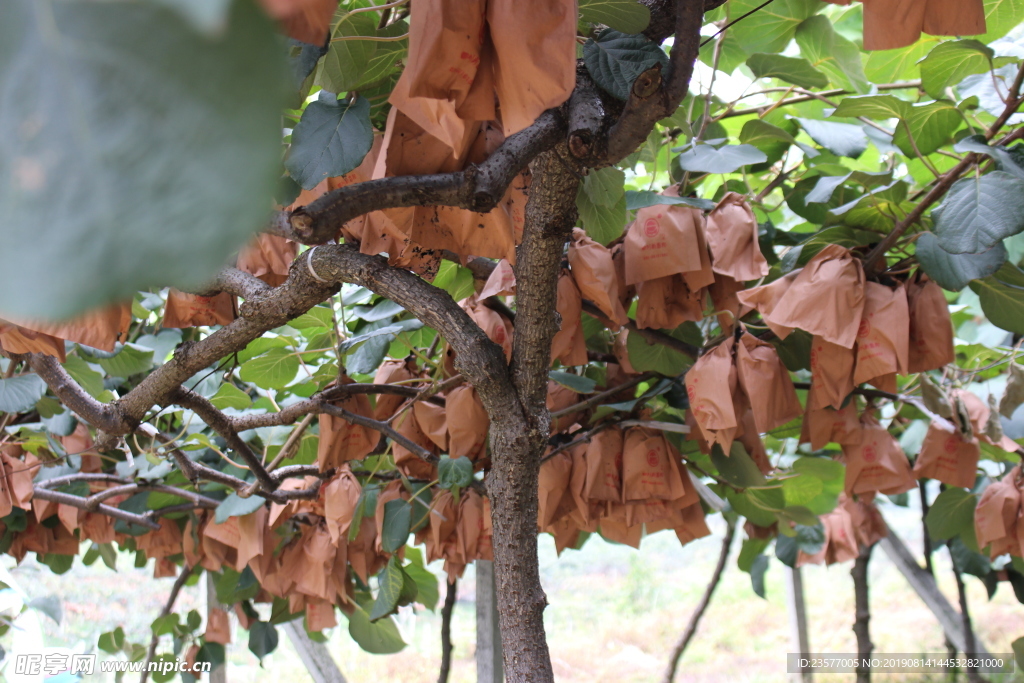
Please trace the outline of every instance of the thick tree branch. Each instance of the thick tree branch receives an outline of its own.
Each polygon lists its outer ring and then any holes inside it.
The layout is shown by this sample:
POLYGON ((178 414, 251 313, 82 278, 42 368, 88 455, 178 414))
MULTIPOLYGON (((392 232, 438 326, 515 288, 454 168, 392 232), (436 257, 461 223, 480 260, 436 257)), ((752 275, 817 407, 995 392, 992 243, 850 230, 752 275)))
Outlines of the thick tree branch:
MULTIPOLYGON (((147 516, 135 514, 115 507, 101 504, 94 511, 128 523, 134 524, 156 530, 160 528, 158 524, 147 516)), ((44 488, 34 489, 33 498, 67 505, 84 510, 88 510, 88 503, 87 499, 70 494, 54 491, 44 488)))
POLYGON ((204 422, 224 439, 228 447, 237 453, 255 476, 257 480, 266 491, 271 492, 276 489, 277 483, 266 470, 260 458, 256 456, 246 442, 242 440, 233 426, 231 419, 214 406, 209 400, 199 394, 182 387, 170 393, 169 400, 195 412, 204 422))
POLYGON ((88 394, 66 371, 56 357, 40 353, 12 356, 12 362, 16 360, 25 360, 32 369, 48 386, 65 406, 95 427, 105 432, 117 435, 121 435, 130 431, 130 426, 113 404, 103 404, 88 394))
POLYGON ((245 300, 253 299, 269 294, 273 288, 258 278, 246 272, 233 267, 226 267, 219 272, 211 285, 214 290, 231 294, 245 300))
POLYGON ((345 222, 374 210, 398 207, 438 205, 459 207, 480 212, 487 212, 496 206, 517 174, 537 155, 557 143, 565 134, 565 121, 560 112, 553 109, 545 112, 529 127, 509 137, 482 164, 470 165, 465 171, 414 176, 391 177, 359 183, 336 189, 313 202, 292 212, 286 223, 277 217, 271 227, 272 231, 305 244, 321 244, 333 239, 345 222))
POLYGON ((644 72, 634 83, 623 113, 609 130, 605 163, 612 164, 632 153, 647 137, 656 122, 671 115, 687 93, 694 66, 700 47, 700 32, 703 22, 704 0, 676 0, 676 11, 675 36, 667 70, 663 75, 659 66, 644 72))

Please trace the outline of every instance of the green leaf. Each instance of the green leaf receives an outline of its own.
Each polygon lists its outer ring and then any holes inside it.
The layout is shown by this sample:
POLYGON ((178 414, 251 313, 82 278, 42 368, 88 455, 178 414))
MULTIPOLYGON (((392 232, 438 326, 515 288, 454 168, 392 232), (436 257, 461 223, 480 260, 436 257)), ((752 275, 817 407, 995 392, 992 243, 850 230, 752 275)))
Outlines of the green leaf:
POLYGON ((806 59, 802 58, 786 57, 781 55, 764 53, 754 53, 746 60, 746 64, 751 70, 756 78, 775 78, 805 88, 822 88, 828 85, 829 78, 819 71, 806 59))
POLYGON ((439 599, 439 592, 438 579, 434 574, 424 567, 413 563, 403 568, 408 578, 415 582, 417 589, 417 594, 416 601, 433 611, 435 609, 439 599))
POLYGON ((959 538, 953 538, 947 545, 956 567, 960 572, 984 579, 991 570, 991 561, 984 555, 972 550, 959 538))
POLYGON ((982 135, 972 135, 962 139, 954 145, 954 151, 961 153, 975 152, 987 155, 996 160, 998 170, 1007 172, 1015 177, 1024 179, 1024 169, 1019 163, 1019 145, 1013 149, 1009 149, 1002 145, 990 146, 982 135))
POLYGON ((114 654, 121 652, 125 642, 125 635, 122 627, 118 626, 112 631, 105 632, 101 634, 98 640, 98 647, 107 653, 114 654))
POLYGON ((153 366, 154 351, 131 343, 123 344, 117 343, 115 350, 115 355, 110 358, 100 358, 97 362, 110 376, 125 378, 147 371, 153 366))
POLYGON ((668 57, 659 46, 641 35, 631 35, 611 29, 605 29, 594 39, 588 40, 583 48, 583 59, 588 70, 597 85, 618 99, 625 100, 629 97, 633 83, 639 75, 659 64, 665 69, 668 65, 668 57))
POLYGON ((768 539, 747 538, 742 541, 740 554, 737 559, 737 566, 741 571, 750 572, 757 556, 761 555, 770 543, 768 539))
POLYGON ((1011 643, 1011 647, 1014 654, 1016 664, 1019 669, 1024 669, 1024 636, 1015 640, 1011 643))
POLYGON ((339 37, 367 36, 373 38, 377 36, 377 24, 380 16, 372 12, 347 13, 337 21, 328 50, 321 60, 322 66, 318 73, 314 84, 331 93, 344 93, 354 88, 364 80, 363 75, 379 46, 388 44, 371 40, 332 40, 339 37))
POLYGON ((445 260, 441 262, 438 272, 433 281, 433 285, 448 292, 454 300, 459 301, 471 295, 474 291, 472 271, 453 262, 445 260))
POLYGON ((606 244, 622 235, 626 222, 626 201, 625 194, 620 195, 614 205, 610 207, 601 206, 594 203, 585 189, 585 184, 581 184, 577 193, 576 203, 581 223, 591 238, 601 243, 606 244))
POLYGON ((982 310, 990 322, 1005 330, 1024 335, 1024 273, 1010 263, 1006 263, 993 275, 970 283, 971 290, 978 294, 982 310))
POLYGON ((863 93, 869 91, 871 87, 864 72, 860 49, 851 41, 836 33, 829 19, 818 14, 803 21, 796 30, 795 37, 801 53, 816 70, 824 71, 830 81, 840 87, 863 93))
POLYGON ((939 101, 931 103, 911 106, 902 122, 895 131, 893 141, 907 157, 931 154, 950 141, 952 134, 963 122, 962 116, 958 109, 949 101, 939 101))
POLYGON ((676 159, 680 168, 685 171, 711 173, 731 173, 747 165, 767 162, 767 156, 760 150, 754 146, 745 144, 735 145, 724 145, 718 148, 709 144, 695 144, 684 147, 676 159))
POLYGON ((851 124, 802 118, 796 119, 807 134, 815 142, 838 156, 844 156, 856 159, 867 149, 868 143, 867 136, 859 126, 851 124))
POLYGON ((311 328, 332 328, 334 325, 332 309, 324 306, 318 306, 311 309, 302 315, 288 322, 288 326, 298 330, 303 330, 311 328))
POLYGON ((398 498, 386 502, 384 508, 384 518, 381 537, 381 548, 388 553, 394 553, 407 542, 410 531, 411 515, 412 508, 408 501, 398 498))
POLYGON ((0 255, 0 311, 13 316, 61 319, 114 300, 130 299, 138 290, 171 284, 185 289, 202 286, 267 216, 280 158, 280 115, 286 92, 286 59, 270 20, 252 2, 235 2, 225 29, 213 35, 199 33, 177 13, 152 3, 62 2, 43 7, 33 0, 8 0, 0 4, 0 89, 5 93, 0 128, 24 132, 10 137, 0 160, 0 218, 6 241, 0 255), (31 214, 32 229, 25 229, 21 221, 31 214))
POLYGON ((626 207, 629 211, 656 205, 688 205, 706 211, 714 209, 715 203, 709 200, 691 197, 673 197, 660 194, 651 190, 627 190, 625 194, 626 198, 626 207))
POLYGON ((1004 36, 1012 29, 1024 20, 1024 0, 985 0, 986 29, 987 33, 976 38, 981 42, 986 44, 1004 36))
POLYGON ((627 351, 630 363, 638 372, 654 371, 670 377, 678 375, 683 372, 693 364, 693 359, 681 352, 664 345, 648 343, 639 333, 634 332, 627 335, 627 351))
POLYGON ((759 554, 753 559, 750 570, 751 583, 753 591, 761 598, 766 598, 765 574, 769 565, 769 561, 767 556, 763 554, 759 554))
POLYGON ((932 211, 938 244, 949 253, 983 253, 1002 240, 1024 230, 1024 181, 1004 171, 994 171, 978 177, 970 177, 959 180, 952 187, 941 205, 932 211))
POLYGON ((623 198, 624 190, 625 175, 623 171, 614 167, 607 167, 599 170, 592 171, 584 178, 582 186, 591 203, 597 206, 607 208, 614 207, 623 198))
POLYGON ((52 620, 59 626, 62 621, 63 612, 61 598, 55 595, 33 598, 25 604, 27 608, 36 610, 44 614, 52 620))
POLYGON ((246 382, 251 382, 264 389, 282 389, 295 378, 299 368, 299 357, 289 350, 284 348, 274 348, 264 354, 251 359, 242 364, 239 371, 239 377, 246 382))
POLYGON ((863 117, 878 120, 884 120, 894 118, 906 118, 909 114, 913 105, 892 95, 872 95, 859 97, 848 97, 842 100, 832 114, 833 117, 849 118, 854 117, 863 117))
POLYGON ((36 373, 29 373, 0 380, 0 412, 11 413, 19 413, 31 409, 43 396, 48 388, 45 383, 36 373))
POLYGON ((151 627, 153 634, 158 636, 173 633, 175 629, 179 624, 179 614, 172 612, 168 614, 160 616, 153 620, 151 627))
POLYGON ((473 463, 465 456, 453 459, 446 455, 441 457, 438 466, 438 484, 442 489, 467 488, 473 481, 473 463))
POLYGON ((592 393, 595 389, 597 384, 595 380, 588 377, 577 375, 562 371, 552 370, 549 373, 549 378, 557 383, 570 389, 577 393, 584 394, 592 393))
POLYGON ((987 251, 979 254, 952 254, 942 249, 933 233, 925 232, 916 241, 916 257, 921 267, 931 279, 947 290, 959 291, 973 280, 986 277, 993 274, 1006 262, 1007 252, 1002 243, 998 243, 987 251))
POLYGON ((949 487, 938 496, 932 504, 925 518, 925 524, 931 537, 935 539, 943 540, 955 537, 969 529, 973 530, 974 512, 977 502, 976 496, 965 490, 957 487, 949 487))
MULTIPOLYGON (((798 26, 806 19, 822 8, 819 0, 775 0, 755 13, 755 15, 734 25, 728 30, 748 52, 758 52, 775 53, 783 51, 794 36, 798 26)), ((735 19, 749 11, 754 11, 764 0, 730 0, 729 16, 735 19)))
MULTIPOLYGON (((408 49, 408 38, 402 40, 379 42, 372 57, 363 71, 362 78, 354 87, 354 89, 364 89, 374 84, 390 77, 400 69, 408 49)), ((409 33, 408 23, 404 21, 395 21, 377 32, 382 37, 395 37, 409 33)))
POLYGON ((969 75, 985 72, 993 66, 994 51, 976 39, 946 41, 939 44, 919 63, 923 89, 933 97, 937 99, 944 97, 946 87, 956 85, 969 75))
POLYGON ((196 662, 209 662, 214 670, 223 665, 225 658, 225 648, 222 644, 210 642, 204 642, 196 654, 196 662))
POLYGON ((393 613, 397 608, 404 581, 404 575, 400 562, 396 556, 392 556, 379 576, 379 591, 371 612, 369 616, 370 621, 374 622, 393 613))
POLYGON ((649 9, 635 0, 579 0, 579 13, 582 20, 590 23, 603 24, 615 30, 625 34, 638 34, 648 27, 651 18, 649 9))
POLYGON ((217 507, 215 511, 215 521, 219 524, 226 522, 231 516, 239 517, 247 515, 259 509, 265 501, 262 497, 254 495, 247 498, 243 498, 234 493, 230 493, 217 507))
MULTIPOLYGON (((798 143, 790 133, 783 129, 768 123, 760 119, 755 118, 746 122, 741 130, 739 138, 741 143, 751 145, 764 152, 767 158, 767 163, 773 163, 779 160, 791 146, 798 143)), ((804 146, 811 152, 811 156, 817 155, 817 151, 808 146, 804 146)))
POLYGON ((68 355, 63 367, 73 379, 85 389, 87 393, 96 398, 104 392, 103 379, 102 374, 92 369, 84 359, 76 355, 68 355))
POLYGON ((335 94, 325 90, 320 93, 318 101, 308 104, 292 134, 292 144, 284 164, 290 175, 304 188, 310 190, 327 177, 341 176, 356 168, 371 149, 373 138, 373 129, 369 119, 370 103, 365 97, 356 97, 354 102, 349 98, 339 100, 335 94))
POLYGON ((722 478, 737 488, 746 488, 765 485, 765 478, 739 441, 734 441, 727 457, 720 445, 713 445, 710 458, 722 478))
POLYGON ((273 624, 262 621, 255 621, 250 625, 248 643, 248 649, 261 660, 267 655, 273 652, 277 647, 279 642, 279 638, 276 628, 273 624))
POLYGON ((928 54, 929 50, 938 43, 939 39, 926 36, 922 36, 918 41, 908 47, 891 50, 877 51, 869 53, 864 64, 865 74, 872 83, 890 83, 917 78, 918 73, 917 62, 928 54))
POLYGON ((364 606, 360 605, 349 617, 349 634, 364 651, 374 654, 393 654, 399 652, 406 646, 391 616, 371 623, 364 606))
POLYGON ((243 410, 249 407, 252 402, 250 397, 244 392, 231 383, 225 382, 210 400, 217 409, 232 408, 243 410))
POLYGON ((815 477, 803 474, 783 480, 782 485, 784 495, 787 506, 801 506, 806 505, 816 498, 823 490, 823 485, 821 480, 815 477))

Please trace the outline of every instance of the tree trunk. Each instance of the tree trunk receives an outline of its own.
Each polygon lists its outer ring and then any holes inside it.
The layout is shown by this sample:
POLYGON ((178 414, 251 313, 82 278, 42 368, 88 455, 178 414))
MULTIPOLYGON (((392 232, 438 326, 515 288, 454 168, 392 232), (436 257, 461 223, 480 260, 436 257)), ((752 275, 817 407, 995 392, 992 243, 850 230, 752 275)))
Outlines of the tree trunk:
POLYGON ((869 629, 870 613, 869 597, 868 564, 874 546, 868 546, 861 549, 860 555, 855 561, 851 574, 853 578, 855 591, 855 622, 853 630, 857 638, 858 652, 857 683, 870 683, 871 677, 871 670, 866 660, 871 656, 874 647, 870 639, 869 629))
POLYGON ((503 411, 505 416, 518 414, 523 419, 492 419, 491 434, 492 468, 487 480, 492 508, 494 562, 505 675, 510 683, 549 683, 554 681, 543 621, 546 596, 540 584, 537 551, 538 477, 540 461, 548 438, 550 419, 545 405, 551 341, 558 328, 555 310, 557 280, 564 246, 576 218, 575 199, 579 178, 558 155, 562 146, 539 156, 532 166, 533 177, 527 206, 523 241, 517 252, 517 311, 511 371, 516 395, 507 398, 518 403, 520 411, 503 411))
MULTIPOLYGON (((978 650, 969 612, 966 590, 961 573, 950 550, 950 557, 957 587, 964 637, 964 657, 969 659, 978 656, 978 650)), ((986 679, 979 673, 976 666, 971 666, 966 669, 969 683, 985 683, 986 679)))

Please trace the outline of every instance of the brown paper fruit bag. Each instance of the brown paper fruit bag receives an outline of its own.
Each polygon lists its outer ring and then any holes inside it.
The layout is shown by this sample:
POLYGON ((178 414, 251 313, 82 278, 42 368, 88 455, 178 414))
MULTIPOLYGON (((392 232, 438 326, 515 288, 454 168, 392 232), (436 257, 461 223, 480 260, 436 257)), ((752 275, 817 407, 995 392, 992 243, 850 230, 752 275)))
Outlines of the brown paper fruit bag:
POLYGON ((560 328, 553 338, 551 351, 552 361, 559 360, 564 366, 577 366, 587 364, 588 358, 584 333, 582 326, 582 302, 581 295, 568 270, 562 269, 557 284, 557 299, 556 308, 561 320, 560 328))
MULTIPOLYGON (((432 481, 436 478, 437 468, 435 464, 426 461, 397 442, 392 444, 395 467, 407 477, 432 481)), ((432 453, 436 453, 436 447, 433 442, 422 430, 412 411, 406 411, 395 419, 393 425, 400 434, 432 453)))
POLYGON ((786 339, 794 328, 777 323, 775 317, 775 310, 780 304, 795 281, 802 271, 796 270, 770 283, 737 292, 736 296, 739 304, 750 309, 756 309, 761 315, 766 325, 781 339, 786 339))
POLYGON ((671 459, 678 457, 674 449, 670 448, 662 434, 642 427, 632 427, 625 432, 622 459, 622 481, 623 499, 628 502, 633 501, 645 501, 650 499, 669 500, 677 500, 685 494, 685 490, 678 467, 671 459))
POLYGON ((288 276, 290 266, 298 252, 298 244, 279 236, 262 233, 257 236, 255 241, 246 246, 240 251, 237 262, 237 268, 258 277, 272 287, 276 287, 284 283, 288 276))
POLYGON ((531 125, 542 112, 565 102, 575 88, 577 11, 576 0, 487 0, 487 20, 495 51, 494 72, 495 84, 505 135, 511 135, 531 125))
POLYGON ((479 294, 479 299, 485 299, 491 296, 510 296, 515 294, 516 284, 516 280, 513 268, 509 261, 501 258, 497 263, 485 283, 479 294))
POLYGON ((9 354, 41 353, 54 356, 63 363, 66 359, 66 351, 64 340, 44 333, 35 332, 0 319, 0 348, 9 354))
POLYGON ((636 218, 629 227, 622 245, 624 260, 625 284, 631 285, 689 271, 701 271, 703 266, 700 255, 703 244, 704 218, 699 210, 691 207, 658 204, 638 210, 636 218))
POLYGON ((962 36, 983 34, 986 30, 985 14, 982 0, 862 0, 864 7, 864 26, 863 33, 865 50, 887 50, 905 47, 917 41, 922 32, 932 35, 962 36))
POLYGON ((983 550, 989 546, 989 557, 995 558, 1002 554, 1008 553, 1019 556, 1022 551, 1017 538, 1017 527, 1022 504, 1021 483, 1021 466, 1017 465, 1000 480, 991 484, 984 490, 976 508, 974 522, 978 547, 983 550))
POLYGON ((861 443, 863 429, 860 422, 855 401, 851 401, 844 407, 838 410, 828 406, 817 409, 808 409, 805 414, 801 432, 800 443, 810 443, 812 450, 819 450, 823 448, 829 443, 836 443, 842 445, 855 445, 861 443))
POLYGON ((475 389, 469 385, 462 385, 451 390, 447 395, 445 409, 457 419, 447 421, 449 452, 450 458, 466 457, 475 461, 481 459, 486 453, 488 432, 490 423, 489 417, 475 389))
POLYGON ((591 239, 579 228, 573 228, 568 255, 572 277, 583 298, 592 302, 613 324, 617 329, 628 322, 628 317, 618 298, 619 284, 610 252, 607 248, 591 239))
POLYGON ((506 317, 489 307, 475 294, 461 301, 459 305, 493 342, 502 347, 507 361, 511 360, 512 348, 513 324, 506 317))
MULTIPOLYGON (((376 446, 380 438, 379 432, 370 428, 350 422, 341 417, 323 413, 318 416, 319 426, 319 435, 317 461, 321 471, 341 466, 348 461, 364 459, 376 446)), ((373 414, 368 397, 364 394, 354 394, 342 400, 331 402, 336 406, 363 417, 372 418, 373 414)))
POLYGON ((718 312, 718 324, 724 332, 730 332, 737 321, 751 311, 751 307, 740 303, 738 294, 744 291, 744 283, 733 279, 727 276, 716 273, 714 282, 707 289, 715 311, 718 312))
POLYGON ((623 501, 622 482, 623 452, 623 434, 620 428, 612 427, 596 434, 587 447, 585 458, 587 469, 584 491, 584 496, 587 501, 609 501, 619 503, 623 501))
POLYGON ((162 324, 163 328, 184 328, 200 326, 228 325, 236 318, 235 298, 229 294, 222 293, 209 297, 186 293, 171 288, 168 293, 167 303, 162 324))
POLYGON ((859 556, 859 549, 852 517, 847 509, 841 506, 822 518, 827 530, 828 541, 825 559, 826 565, 846 562, 855 559, 859 556))
MULTIPOLYGON (((374 378, 374 384, 400 384, 407 387, 416 387, 416 382, 411 381, 422 377, 414 359, 410 357, 402 360, 387 359, 379 367, 374 378)), ((378 394, 373 417, 379 421, 386 421, 391 418, 401 405, 408 399, 404 396, 392 394, 378 394)))
POLYGON ((855 350, 831 343, 816 335, 812 340, 810 363, 812 374, 812 386, 808 396, 807 407, 812 410, 830 406, 838 410, 842 407, 846 399, 856 386, 853 381, 855 360, 855 350))
POLYGON ((10 321, 26 330, 59 339, 63 339, 106 351, 114 351, 116 341, 125 341, 132 319, 130 301, 92 310, 67 321, 59 323, 25 320, 10 321))
POLYGON ((538 493, 539 497, 538 516, 538 528, 545 529, 555 522, 559 517, 558 513, 562 505, 563 498, 567 498, 571 501, 572 497, 569 489, 572 469, 572 458, 568 453, 564 452, 555 455, 541 464, 538 480, 538 493))
POLYGON ((931 421, 912 472, 916 478, 932 478, 948 485, 970 489, 974 486, 980 454, 980 446, 977 439, 966 440, 963 434, 951 423, 941 419, 931 421))
POLYGON ((787 328, 800 328, 829 342, 850 349, 856 340, 864 304, 864 287, 865 279, 861 261, 840 245, 829 244, 813 257, 799 273, 768 317, 773 324, 787 328))
POLYGON ((753 418, 757 433, 765 433, 800 416, 802 409, 788 371, 771 344, 761 341, 749 333, 744 333, 736 346, 736 370, 738 383, 750 401, 753 418))
POLYGON ((678 274, 641 282, 636 285, 638 296, 636 312, 636 323, 639 328, 674 329, 683 323, 689 321, 698 322, 703 319, 704 289, 691 291, 682 275, 678 274))
POLYGON ((895 382, 884 388, 879 385, 880 379, 896 374, 909 374, 909 310, 905 289, 900 284, 894 289, 875 282, 866 282, 865 287, 865 297, 864 308, 857 336, 855 369, 853 382, 857 385, 868 382, 885 391, 896 391, 895 382))
POLYGON ((736 371, 732 361, 731 345, 728 341, 719 345, 702 356, 686 374, 685 381, 690 404, 690 411, 699 427, 703 439, 712 444, 718 443, 728 454, 739 424, 733 401, 733 393, 737 385, 736 371))
POLYGON ((748 281, 763 278, 769 273, 769 267, 767 261, 761 252, 758 239, 758 225, 750 205, 743 196, 729 191, 707 217, 707 241, 712 254, 714 271, 739 281, 748 281))
POLYGON ((895 439, 885 428, 880 425, 870 412, 866 411, 862 416, 863 436, 861 444, 842 446, 846 461, 846 469, 844 489, 848 497, 858 494, 871 494, 878 492, 893 495, 904 492, 916 487, 916 483, 906 456, 895 439))
POLYGON ((207 625, 204 636, 206 642, 218 643, 222 645, 228 645, 231 641, 231 630, 228 615, 223 609, 215 607, 209 610, 207 625))
POLYGON ((955 361, 952 323, 947 303, 941 287, 921 274, 907 284, 910 325, 909 372, 916 373, 940 368, 955 361))

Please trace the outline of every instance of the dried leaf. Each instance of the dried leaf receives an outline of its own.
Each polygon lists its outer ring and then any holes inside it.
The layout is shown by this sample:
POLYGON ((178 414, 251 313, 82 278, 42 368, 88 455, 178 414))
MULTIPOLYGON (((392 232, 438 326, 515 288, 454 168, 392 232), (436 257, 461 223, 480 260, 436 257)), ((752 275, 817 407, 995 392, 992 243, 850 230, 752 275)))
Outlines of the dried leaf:
POLYGON ((988 402, 990 410, 989 416, 984 428, 985 435, 989 437, 994 442, 1000 442, 1003 437, 1003 431, 994 395, 989 394, 988 398, 988 402))
POLYGON ((1012 418, 1013 414, 1017 407, 1024 403, 1024 367, 1012 361, 1009 370, 1009 377, 1003 397, 999 405, 999 413, 1008 419, 1012 418))
POLYGON ((953 415, 953 411, 952 406, 942 389, 927 375, 922 373, 920 376, 922 397, 926 407, 932 412, 942 417, 951 419, 953 415))

